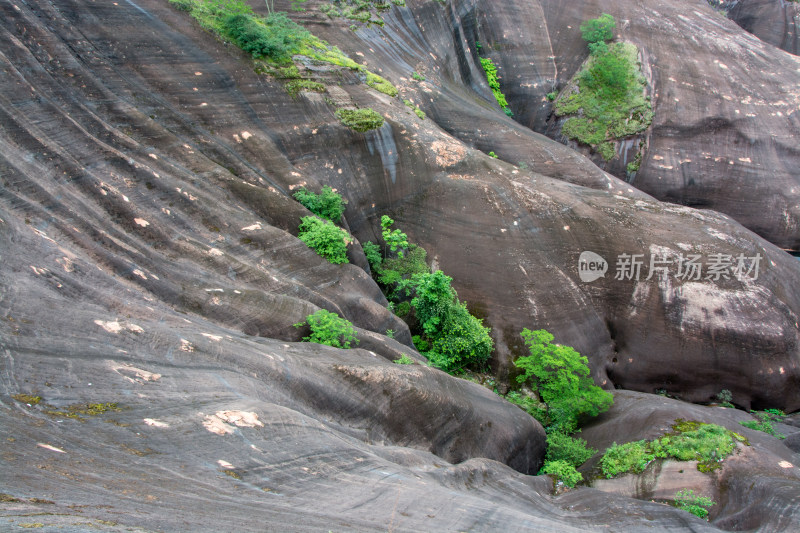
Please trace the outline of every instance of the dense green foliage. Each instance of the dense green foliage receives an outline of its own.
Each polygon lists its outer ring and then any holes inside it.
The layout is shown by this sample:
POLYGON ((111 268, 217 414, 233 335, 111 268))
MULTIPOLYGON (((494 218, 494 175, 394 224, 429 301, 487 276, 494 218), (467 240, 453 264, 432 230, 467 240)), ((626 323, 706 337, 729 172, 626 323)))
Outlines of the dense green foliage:
POLYGON ((479 58, 486 75, 488 84, 492 91, 498 104, 509 117, 513 115, 508 105, 506 98, 501 90, 498 74, 496 66, 490 58, 479 58))
POLYGON ((339 222, 344 212, 347 201, 345 200, 328 185, 322 187, 321 192, 316 194, 303 187, 297 190, 293 195, 295 199, 317 216, 335 223, 339 222))
POLYGON ((547 449, 545 459, 547 461, 555 461, 560 460, 565 461, 577 468, 593 456, 598 450, 591 448, 587 448, 587 444, 584 439, 572 437, 560 432, 554 432, 547 435, 547 449))
POLYGON ((646 441, 642 440, 627 443, 620 445, 614 443, 607 449, 600 462, 602 472, 606 477, 610 478, 623 473, 641 473, 651 461, 655 459, 655 455, 648 451, 646 441))
POLYGON ((319 61, 355 70, 364 74, 367 85, 394 98, 398 90, 388 81, 352 60, 340 50, 317 38, 300 25, 291 21, 285 13, 274 11, 267 2, 269 14, 266 18, 255 14, 247 4, 240 0, 170 0, 171 4, 180 10, 189 12, 205 29, 215 33, 224 39, 232 41, 256 59, 264 62, 255 70, 274 74, 280 79, 296 79, 286 84, 286 89, 293 95, 302 90, 321 92, 325 90, 323 84, 310 80, 299 80, 299 72, 296 68, 290 70, 293 55, 301 55, 319 61), (274 69, 270 66, 283 66, 284 70, 274 69))
POLYGON ((759 420, 745 421, 740 422, 740 424, 747 428, 763 432, 779 439, 786 439, 785 435, 776 432, 772 424, 772 423, 781 421, 785 415, 783 412, 775 409, 770 409, 762 412, 752 412, 750 413, 759 420))
POLYGON ((589 44, 598 43, 612 40, 614 36, 613 32, 616 26, 615 18, 611 14, 604 13, 600 17, 583 22, 580 27, 582 38, 589 44))
POLYGON ((576 469, 591 457, 598 450, 587 448, 585 440, 571 437, 561 432, 552 432, 547 435, 547 449, 544 463, 538 474, 551 474, 560 479, 567 487, 573 487, 584 478, 576 469))
POLYGON ((384 122, 384 118, 377 112, 369 108, 361 109, 337 109, 336 115, 344 125, 358 132, 365 132, 371 130, 380 128, 384 122))
POLYGON ((615 443, 607 449, 600 463, 603 474, 607 477, 629 472, 638 473, 642 472, 650 462, 657 458, 663 459, 670 458, 682 461, 698 460, 698 471, 709 472, 721 467, 721 461, 735 450, 737 442, 747 442, 742 436, 718 425, 679 420, 672 426, 674 431, 649 442, 643 440, 619 445, 615 443))
POLYGON ((577 427, 582 418, 596 416, 610 407, 613 402, 613 396, 596 385, 589 375, 588 359, 570 347, 551 343, 554 338, 552 334, 544 330, 529 331, 526 327, 521 334, 532 355, 520 357, 514 363, 523 373, 517 377, 519 383, 529 383, 547 407, 539 420, 548 429, 571 434, 577 427))
POLYGON ((347 245, 353 241, 350 235, 343 229, 336 226, 330 221, 314 216, 302 217, 299 229, 298 238, 324 258, 334 264, 348 263, 347 255, 347 245))
POLYGON ((677 507, 703 519, 707 519, 709 513, 708 508, 716 504, 712 499, 698 495, 695 495, 693 491, 689 489, 684 489, 675 494, 674 500, 677 507))
POLYGON ((459 371, 468 366, 479 367, 484 366, 490 358, 494 347, 488 328, 483 326, 482 321, 471 315, 464 304, 458 300, 455 290, 450 285, 452 278, 439 271, 431 273, 413 275, 411 285, 414 289, 415 295, 411 302, 426 339, 430 344, 430 349, 426 354, 432 365, 450 373, 459 371))
POLYGON ((373 272, 376 272, 380 270, 383 260, 379 246, 372 242, 368 241, 362 244, 362 248, 373 272))
POLYGON ((551 475, 568 487, 574 487, 578 482, 582 481, 582 475, 574 468, 576 467, 565 461, 557 460, 555 461, 546 461, 538 473, 541 475, 551 475))
MULTIPOLYGON (((556 100, 555 111, 558 116, 571 116, 562 127, 562 134, 566 137, 591 146, 607 161, 616 156, 614 141, 644 131, 653 120, 652 105, 644 93, 646 82, 641 73, 637 59, 638 51, 634 45, 621 43, 606 44, 613 36, 615 21, 611 15, 603 14, 600 18, 584 22, 580 28, 592 54, 586 64, 570 84, 570 89, 556 100)), ((640 156, 628 169, 629 173, 637 171, 641 160, 640 156)))
POLYGON ((451 373, 457 372, 468 366, 479 367, 488 362, 493 350, 493 343, 488 328, 483 326, 482 321, 472 316, 451 286, 452 278, 439 271, 431 273, 426 261, 427 254, 424 248, 409 242, 407 234, 393 227, 394 220, 384 214, 381 219, 381 232, 385 247, 384 256, 380 252, 380 247, 373 243, 365 243, 363 247, 374 276, 382 287, 398 315, 410 321, 415 334, 413 340, 418 350, 426 355, 431 365, 451 373))
POLYGON ((310 37, 310 33, 300 26, 292 21, 283 13, 274 13, 265 18, 258 17, 251 14, 241 13, 227 16, 223 20, 224 33, 232 39, 234 43, 257 59, 273 59, 279 61, 288 61, 293 53, 299 51, 301 44, 310 37))
POLYGON ((294 327, 302 327, 307 325, 311 329, 311 333, 308 337, 303 337, 303 341, 311 342, 330 346, 338 348, 350 348, 352 342, 358 343, 355 330, 350 322, 336 314, 323 309, 321 309, 316 312, 306 317, 306 321, 300 323, 294 324, 294 327))

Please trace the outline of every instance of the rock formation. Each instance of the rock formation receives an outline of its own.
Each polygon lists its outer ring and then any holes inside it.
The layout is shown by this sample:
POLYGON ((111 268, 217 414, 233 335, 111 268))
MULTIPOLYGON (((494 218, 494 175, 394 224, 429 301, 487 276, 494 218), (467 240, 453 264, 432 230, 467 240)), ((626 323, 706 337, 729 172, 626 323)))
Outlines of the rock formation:
MULTIPOLYGON (((504 388, 512 358, 522 354, 521 328, 546 328, 587 356, 599 385, 649 392, 662 389, 686 401, 705 402, 729 388, 738 407, 799 409, 800 265, 779 247, 798 249, 795 96, 795 62, 696 3, 632 5, 624 17, 608 2, 555 3, 411 0, 382 14, 386 25, 350 28, 350 21, 323 17, 312 0, 293 18, 399 87, 397 99, 368 88, 355 71, 306 63, 327 92, 288 94, 279 79, 262 74, 240 49, 202 29, 191 17, 162 0, 110 2, 11 0, 0 5, 0 412, 3 426, 0 522, 9 527, 28 522, 75 528, 166 530, 397 530, 604 529, 608 523, 630 532, 656 527, 702 531, 716 528, 671 507, 586 488, 551 497, 552 480, 534 475, 542 462, 545 434, 536 421, 489 390, 431 368, 391 364, 402 354, 424 361, 372 278, 359 242, 379 239, 381 214, 388 214, 453 280, 459 295, 491 327, 497 350, 491 368, 504 388), (604 172, 587 157, 545 136, 547 108, 541 97, 573 72, 584 55, 576 24, 604 10, 628 21, 619 30, 643 49, 659 96, 645 164, 632 185, 604 172), (291 197, 301 185, 335 187, 349 201, 343 224, 356 236, 347 265, 331 265, 297 239, 297 224, 309 212, 291 197), (318 308, 336 312, 358 327, 359 348, 345 351, 303 342, 295 325, 318 308), (516 120, 499 112, 477 59, 476 39, 498 60, 516 120), (330 104, 373 108, 387 119, 380 129, 359 134, 342 126, 330 104), (709 266, 724 256, 759 262, 758 274, 713 278, 709 266), (582 282, 578 259, 587 250, 607 261, 605 278, 582 282), (676 278, 681 256, 700 255, 704 270, 701 279, 676 278), (623 254, 642 255, 641 275, 614 279, 623 254), (723 210, 727 215, 659 201, 653 197, 723 210), (688 49, 695 64, 688 72, 677 58, 688 49), (426 120, 411 113, 403 98, 423 109, 426 120), (747 57, 747 70, 726 58, 747 57)), ((740 489, 715 520, 725 527, 748 505, 740 489)), ((796 486, 780 487, 781 512, 796 512, 796 486)), ((769 520, 753 510, 747 525, 769 520)))

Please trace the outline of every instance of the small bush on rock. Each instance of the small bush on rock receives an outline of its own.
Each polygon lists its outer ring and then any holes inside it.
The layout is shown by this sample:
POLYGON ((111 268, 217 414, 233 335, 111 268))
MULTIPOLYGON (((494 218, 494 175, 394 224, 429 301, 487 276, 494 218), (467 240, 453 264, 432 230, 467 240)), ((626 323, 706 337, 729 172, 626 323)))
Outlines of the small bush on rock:
POLYGON ((323 309, 321 309, 316 312, 306 317, 306 321, 300 323, 294 324, 294 327, 302 327, 308 325, 311 331, 309 336, 303 337, 303 341, 316 343, 344 349, 350 348, 352 342, 358 343, 355 330, 350 322, 336 314, 323 309))
POLYGON ((347 255, 347 245, 353 241, 350 235, 343 229, 336 226, 331 222, 315 216, 302 217, 299 229, 298 238, 320 255, 331 263, 336 264, 348 263, 347 255))

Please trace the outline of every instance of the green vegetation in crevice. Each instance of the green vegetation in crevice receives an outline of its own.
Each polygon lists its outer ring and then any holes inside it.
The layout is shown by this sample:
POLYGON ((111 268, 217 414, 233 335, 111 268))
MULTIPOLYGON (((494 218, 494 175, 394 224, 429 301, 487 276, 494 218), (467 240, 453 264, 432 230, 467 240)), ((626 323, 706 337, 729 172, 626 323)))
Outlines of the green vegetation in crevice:
POLYGON ((501 90, 497 68, 493 61, 489 58, 481 57, 480 61, 486 75, 488 84, 491 89, 498 104, 507 116, 512 117, 513 113, 509 107, 506 97, 501 90))
POLYGON ((712 499, 699 495, 695 495, 692 489, 685 489, 676 493, 674 497, 674 502, 676 507, 692 514, 702 519, 707 519, 709 513, 708 508, 716 504, 712 499))
POLYGON ((583 479, 577 468, 598 451, 588 447, 586 441, 576 436, 580 423, 607 410, 613 404, 613 396, 596 385, 591 377, 587 359, 572 348, 552 343, 554 336, 545 330, 530 331, 526 328, 520 333, 531 355, 518 358, 513 364, 521 372, 515 380, 528 389, 508 392, 506 400, 517 405, 540 422, 547 433, 547 449, 544 463, 539 473, 551 475, 567 487, 573 487, 583 479))
POLYGON ((619 445, 615 443, 607 449, 600 461, 602 474, 609 478, 626 473, 641 473, 655 459, 672 459, 680 461, 698 461, 697 469, 705 473, 714 471, 722 466, 722 461, 733 453, 739 442, 749 445, 748 441, 741 435, 718 425, 678 419, 673 426, 673 431, 651 441, 642 440, 619 445))
POLYGON ((310 342, 346 349, 350 348, 352 343, 358 344, 359 341, 356 336, 356 332, 351 323, 337 314, 321 309, 307 316, 305 321, 293 325, 297 328, 308 327, 310 331, 310 335, 303 337, 303 342, 310 342))
POLYGON ((408 241, 408 236, 398 229, 393 229, 394 220, 383 214, 381 221, 383 247, 371 242, 364 243, 363 247, 374 278, 379 284, 397 315, 409 324, 416 348, 428 358, 430 365, 450 373, 459 373, 468 368, 484 368, 492 354, 494 346, 487 327, 467 310, 466 304, 458 299, 457 293, 451 286, 452 279, 439 270, 432 272, 426 262, 427 253, 423 248, 408 241))
POLYGON ((584 420, 607 410, 613 404, 613 396, 596 385, 591 377, 587 359, 571 347, 552 343, 554 336, 545 330, 532 331, 524 328, 521 335, 530 352, 530 356, 522 356, 513 363, 522 373, 516 378, 519 384, 528 384, 544 405, 529 411, 550 432, 573 433, 584 420))
POLYGON ((764 411, 751 411, 751 414, 759 420, 744 421, 738 422, 743 426, 748 428, 766 433, 778 439, 786 439, 785 435, 776 432, 772 424, 774 422, 778 422, 782 421, 786 414, 781 411, 776 409, 768 409, 764 411))
POLYGON ((426 119, 426 114, 419 107, 409 100, 408 99, 404 99, 403 101, 406 106, 410 109, 422 120, 426 119))
MULTIPOLYGON (((392 97, 397 96, 397 90, 391 82, 372 72, 366 66, 358 64, 337 48, 318 38, 300 25, 294 22, 284 12, 275 12, 267 6, 270 12, 265 18, 255 13, 250 6, 240 0, 168 0, 175 8, 189 13, 204 29, 234 43, 256 60, 255 71, 274 75, 278 79, 301 80, 300 70, 293 63, 295 56, 304 56, 312 60, 348 68, 362 73, 368 86, 392 97)), ((293 95, 302 90, 324 92, 324 85, 313 80, 288 82, 287 90, 293 95)))
POLYGON ((298 238, 318 254, 333 264, 341 264, 348 263, 347 255, 347 246, 353 242, 352 238, 347 231, 336 226, 333 222, 314 216, 307 216, 302 218, 298 230, 298 238))
MULTIPOLYGON (((555 99, 555 114, 560 117, 569 117, 562 126, 562 134, 568 138, 590 146, 608 162, 616 156, 615 141, 645 131, 653 121, 652 106, 649 97, 645 95, 646 80, 642 74, 638 59, 638 50, 634 45, 626 43, 607 43, 613 36, 614 20, 610 15, 605 14, 582 25, 581 30, 591 52, 589 59, 569 83, 566 90, 555 99)), ((636 158, 628 168, 629 173, 638 169, 642 145, 636 158)))
POLYGON ((384 26, 384 21, 379 13, 391 9, 392 5, 400 7, 405 7, 405 0, 391 0, 391 2, 384 0, 336 0, 329 3, 324 3, 317 8, 319 12, 325 14, 331 19, 338 18, 343 18, 367 24, 367 25, 374 24, 380 26, 384 26))
POLYGON ((409 355, 403 353, 400 358, 396 359, 393 361, 395 364, 406 365, 411 365, 415 364, 415 361, 408 356, 409 355))

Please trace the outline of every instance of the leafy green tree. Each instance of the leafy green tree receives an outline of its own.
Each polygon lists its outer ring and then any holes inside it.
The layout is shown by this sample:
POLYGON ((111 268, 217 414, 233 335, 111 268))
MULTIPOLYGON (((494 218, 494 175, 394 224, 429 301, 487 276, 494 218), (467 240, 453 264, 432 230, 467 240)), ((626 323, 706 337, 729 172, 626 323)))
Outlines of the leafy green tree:
POLYGON ((345 200, 328 185, 322 187, 321 192, 317 195, 303 186, 294 193, 293 197, 313 213, 322 218, 338 223, 343 215, 347 201, 345 200))
POLYGON ((298 328, 308 325, 311 331, 309 336, 303 337, 303 341, 316 343, 344 349, 350 348, 352 342, 358 344, 355 330, 350 322, 336 314, 323 309, 321 309, 306 317, 306 321, 299 323, 293 325, 298 328))
POLYGON ((336 226, 331 222, 315 216, 302 217, 299 229, 298 238, 331 263, 336 264, 349 263, 346 255, 347 251, 347 245, 353 241, 350 235, 343 229, 336 226))
POLYGON ((385 214, 381 218, 382 236, 390 250, 397 253, 399 257, 403 257, 405 251, 409 248, 408 235, 397 229, 392 230, 391 227, 395 221, 385 214))
POLYGON ((614 17, 604 12, 600 17, 583 22, 580 27, 582 37, 588 44, 609 41, 614 38, 614 31, 616 24, 614 17))
POLYGON ((541 422, 552 430, 570 433, 576 429, 581 419, 590 416, 596 416, 610 407, 613 402, 613 396, 596 385, 590 376, 587 358, 581 355, 571 347, 552 343, 554 336, 545 330, 532 331, 525 328, 521 334, 532 355, 520 357, 514 364, 524 372, 516 378, 520 384, 527 382, 547 405, 546 417, 541 422))
POLYGON ((413 275, 410 285, 415 289, 415 296, 411 302, 426 337, 430 342, 430 351, 426 354, 434 366, 450 373, 456 372, 468 366, 482 366, 490 359, 494 346, 487 327, 483 326, 482 321, 471 315, 464 304, 458 300, 455 290, 450 286, 452 278, 439 271, 433 273, 413 275))

